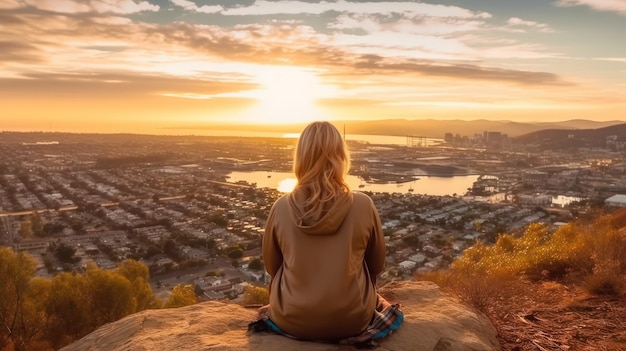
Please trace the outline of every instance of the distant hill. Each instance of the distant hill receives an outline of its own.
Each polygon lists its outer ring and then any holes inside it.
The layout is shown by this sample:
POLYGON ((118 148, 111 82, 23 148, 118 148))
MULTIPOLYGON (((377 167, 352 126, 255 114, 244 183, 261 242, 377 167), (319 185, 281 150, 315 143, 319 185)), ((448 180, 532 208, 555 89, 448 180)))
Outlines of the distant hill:
POLYGON ((589 147, 606 145, 607 137, 614 136, 616 141, 626 142, 626 123, 606 127, 593 129, 547 129, 530 133, 514 138, 514 142, 518 144, 534 144, 540 147, 547 148, 559 148, 589 146, 589 147))
MULTIPOLYGON (((443 139, 446 133, 458 134, 462 136, 472 136, 476 134, 481 134, 485 131, 500 132, 506 134, 510 137, 515 137, 547 129, 592 129, 605 127, 623 123, 625 121, 615 121, 599 122, 584 120, 573 120, 558 122, 525 122, 478 120, 446 120, 424 119, 409 120, 405 119, 396 119, 392 120, 356 121, 354 120, 332 121, 343 133, 344 127, 347 134, 387 135, 400 136, 412 135, 443 139)), ((260 125, 256 124, 242 125, 243 124, 200 127, 194 129, 232 129, 252 131, 288 133, 297 133, 303 129, 306 123, 283 125, 260 125)))
POLYGON ((435 138, 443 138, 446 133, 458 134, 462 136, 472 136, 476 134, 482 134, 486 131, 500 132, 514 137, 546 129, 565 129, 598 128, 624 123, 622 121, 600 122, 577 120, 558 122, 525 122, 478 120, 441 120, 427 119, 425 120, 388 120, 366 121, 341 121, 333 122, 338 126, 345 125, 347 133, 354 134, 375 134, 404 136, 409 135, 416 135, 435 138))

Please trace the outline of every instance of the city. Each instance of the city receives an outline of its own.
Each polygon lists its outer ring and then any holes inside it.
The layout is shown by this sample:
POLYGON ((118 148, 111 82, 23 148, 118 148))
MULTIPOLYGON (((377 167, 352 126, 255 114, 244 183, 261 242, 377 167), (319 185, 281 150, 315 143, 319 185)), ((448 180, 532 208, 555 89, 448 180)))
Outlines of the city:
MULTIPOLYGON (((117 263, 129 258, 142 262, 150 268, 151 284, 156 296, 166 297, 176 284, 192 284, 201 300, 239 300, 246 284, 266 285, 267 277, 263 269, 260 245, 266 216, 271 204, 282 194, 277 189, 262 187, 251 181, 230 181, 231 172, 266 172, 268 178, 281 172, 290 172, 295 139, 281 138, 162 136, 110 134, 16 133, 2 132, 0 138, 0 245, 31 253, 38 263, 37 275, 48 277, 63 271, 82 271, 91 264, 107 270, 115 268, 117 263)), ((446 267, 477 240, 492 244, 500 233, 515 233, 531 223, 542 223, 553 229, 589 211, 625 206, 626 183, 624 154, 610 146, 567 151, 526 149, 509 141, 493 144, 455 145, 451 142, 428 146, 412 143, 408 137, 406 145, 380 145, 348 140, 352 156, 352 174, 362 180, 353 190, 368 192, 379 210, 387 244, 387 265, 381 278, 385 280, 411 279, 416 274, 446 267), (477 180, 464 191, 441 196, 414 191, 412 185, 427 177, 446 178, 471 176, 477 180), (372 192, 367 189, 376 184, 397 185, 398 191, 372 192)))

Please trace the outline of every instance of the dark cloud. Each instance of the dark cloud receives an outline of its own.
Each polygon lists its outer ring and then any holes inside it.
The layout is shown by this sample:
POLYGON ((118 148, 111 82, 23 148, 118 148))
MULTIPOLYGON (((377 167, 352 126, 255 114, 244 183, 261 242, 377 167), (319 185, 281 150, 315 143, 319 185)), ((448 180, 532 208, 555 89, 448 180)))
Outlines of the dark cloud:
POLYGON ((38 63, 43 61, 43 58, 39 51, 39 49, 32 45, 20 42, 10 41, 0 41, 0 62, 38 63))
POLYGON ((416 62, 410 61, 395 63, 387 63, 383 57, 372 55, 363 56, 354 66, 359 69, 367 70, 371 73, 375 72, 388 74, 392 72, 399 73, 415 73, 428 76, 446 77, 459 79, 478 80, 500 81, 525 85, 571 85, 571 83, 565 82, 557 75, 552 73, 505 69, 490 67, 485 67, 477 65, 431 62, 416 62))
POLYGON ((18 25, 27 24, 27 23, 24 19, 20 18, 14 14, 16 12, 14 11, 4 11, 0 10, 0 23, 1 23, 5 26, 18 25))
POLYGON ((228 82, 217 80, 200 80, 196 78, 190 78, 122 73, 104 73, 62 74, 38 73, 22 74, 27 79, 20 79, 0 78, 0 91, 5 95, 15 94, 20 95, 27 94, 37 96, 68 96, 85 97, 116 98, 122 97, 129 98, 140 96, 163 94, 188 94, 207 95, 236 92, 256 88, 250 84, 234 82, 228 82))

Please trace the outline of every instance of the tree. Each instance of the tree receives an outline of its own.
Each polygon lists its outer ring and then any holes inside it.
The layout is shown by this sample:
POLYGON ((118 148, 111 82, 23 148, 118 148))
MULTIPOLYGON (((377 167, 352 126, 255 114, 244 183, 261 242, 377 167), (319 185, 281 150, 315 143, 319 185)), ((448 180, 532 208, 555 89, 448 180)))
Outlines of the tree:
POLYGON ((61 223, 47 223, 42 227, 43 232, 43 236, 51 236, 55 234, 59 233, 63 231, 64 227, 61 223))
POLYGON ((239 259, 243 257, 243 250, 239 248, 233 248, 227 251, 227 256, 232 259, 234 260, 239 259))
POLYGON ((180 258, 180 253, 177 245, 175 241, 171 239, 167 238, 169 239, 166 239, 163 245, 163 252, 169 257, 174 260, 179 260, 180 258))
POLYGON ((67 263, 72 264, 76 263, 81 259, 77 257, 75 255, 76 250, 72 247, 64 245, 65 244, 61 244, 56 248, 55 252, 55 256, 63 263, 67 263))
MULTIPOLYGON (((159 301, 153 295, 148 281, 149 277, 145 265, 135 261, 124 261, 117 270, 109 271, 91 266, 85 274, 62 273, 50 279, 33 277, 36 267, 34 261, 26 253, 15 253, 7 248, 0 248, 0 351, 58 350, 103 325, 145 308, 160 307, 159 301)), ((189 299, 178 299, 177 303, 188 303, 189 299)), ((184 289, 175 296, 186 297, 184 289)), ((197 300, 193 294, 193 304, 197 300)))
POLYGON ((36 269, 35 261, 23 252, 15 253, 8 248, 2 247, 0 251, 0 288, 0 345, 12 343, 17 350, 25 349, 24 337, 19 329, 19 324, 24 318, 25 301, 27 296, 30 282, 36 269))
POLYGON ((198 301, 194 289, 192 285, 179 285, 181 284, 175 286, 167 300, 164 305, 165 308, 173 308, 186 306, 196 304, 198 301))
POLYGON ((94 325, 91 321, 91 312, 89 304, 89 300, 83 276, 70 273, 62 273, 52 278, 51 283, 51 288, 47 304, 46 310, 48 314, 49 322, 47 329, 47 338, 53 348, 58 349, 85 335, 93 330, 94 325))
POLYGON ((30 219, 32 232, 35 236, 39 237, 43 237, 44 235, 43 225, 42 220, 40 214, 36 211, 35 211, 30 215, 30 219))
POLYGON ((92 320, 90 321, 94 329, 103 324, 115 321, 123 317, 136 311, 136 302, 133 297, 132 286, 131 282, 122 275, 116 272, 103 270, 98 268, 90 268, 84 275, 86 287, 86 292, 89 296, 89 308, 91 311, 92 320))
POLYGON ((22 220, 20 224, 20 228, 18 233, 20 238, 23 239, 27 239, 32 237, 33 235, 32 224, 30 220, 22 220))
POLYGON ((51 290, 50 280, 39 277, 33 277, 30 282, 23 301, 21 317, 16 326, 16 332, 21 335, 21 343, 25 350, 47 350, 51 349, 49 343, 45 337, 46 335, 48 316, 46 312, 46 307, 49 294, 51 290))
POLYGON ((146 265, 134 260, 126 260, 118 265, 117 272, 128 279, 131 283, 132 287, 133 297, 135 299, 136 311, 146 310, 144 309, 159 307, 159 302, 153 294, 149 281, 149 270, 146 265))
POLYGON ((249 269, 259 271, 264 269, 265 268, 263 262, 258 258, 254 258, 249 262, 248 267, 249 269))
POLYGON ((84 229, 83 224, 79 219, 75 218, 70 218, 70 227, 78 234, 82 234, 84 233, 84 229))
POLYGON ((162 252, 159 248, 154 245, 150 245, 146 251, 145 255, 144 256, 145 259, 149 259, 158 254, 161 254, 162 252))
POLYGON ((126 260, 118 264, 117 271, 119 273, 125 277, 130 281, 138 279, 142 279, 145 281, 149 281, 149 272, 147 266, 137 261, 133 260, 126 260))

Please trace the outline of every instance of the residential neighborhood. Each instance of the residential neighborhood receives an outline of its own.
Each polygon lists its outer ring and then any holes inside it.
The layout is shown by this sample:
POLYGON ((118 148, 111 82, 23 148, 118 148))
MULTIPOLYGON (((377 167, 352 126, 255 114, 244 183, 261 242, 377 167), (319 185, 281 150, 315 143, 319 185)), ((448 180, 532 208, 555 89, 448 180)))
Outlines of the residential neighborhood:
MULTIPOLYGON (((230 172, 267 172, 268 178, 277 172, 290 172, 295 140, 275 138, 242 138, 16 133, 3 132, 0 139, 0 245, 31 253, 38 264, 38 275, 47 277, 66 271, 83 271, 91 265, 110 270, 125 259, 134 259, 149 266, 153 289, 158 296, 166 296, 176 284, 193 285, 199 297, 206 300, 239 299, 246 284, 266 285, 269 279, 262 266, 261 242, 266 217, 273 202, 285 193, 271 187, 263 187, 252 181, 231 181, 230 172)), ((410 190, 371 192, 366 185, 352 190, 367 192, 379 210, 387 247, 387 264, 381 280, 409 279, 416 274, 446 267, 467 248, 479 241, 493 243, 501 233, 519 233, 530 223, 541 223, 552 229, 586 213, 626 206, 626 163, 622 154, 609 148, 567 153, 556 151, 535 152, 481 148, 459 148, 447 144, 426 147, 381 145, 351 142, 352 175, 360 177, 364 184, 400 184, 419 181, 419 177, 448 177, 475 175, 477 180, 462 193, 435 195, 410 190)))

